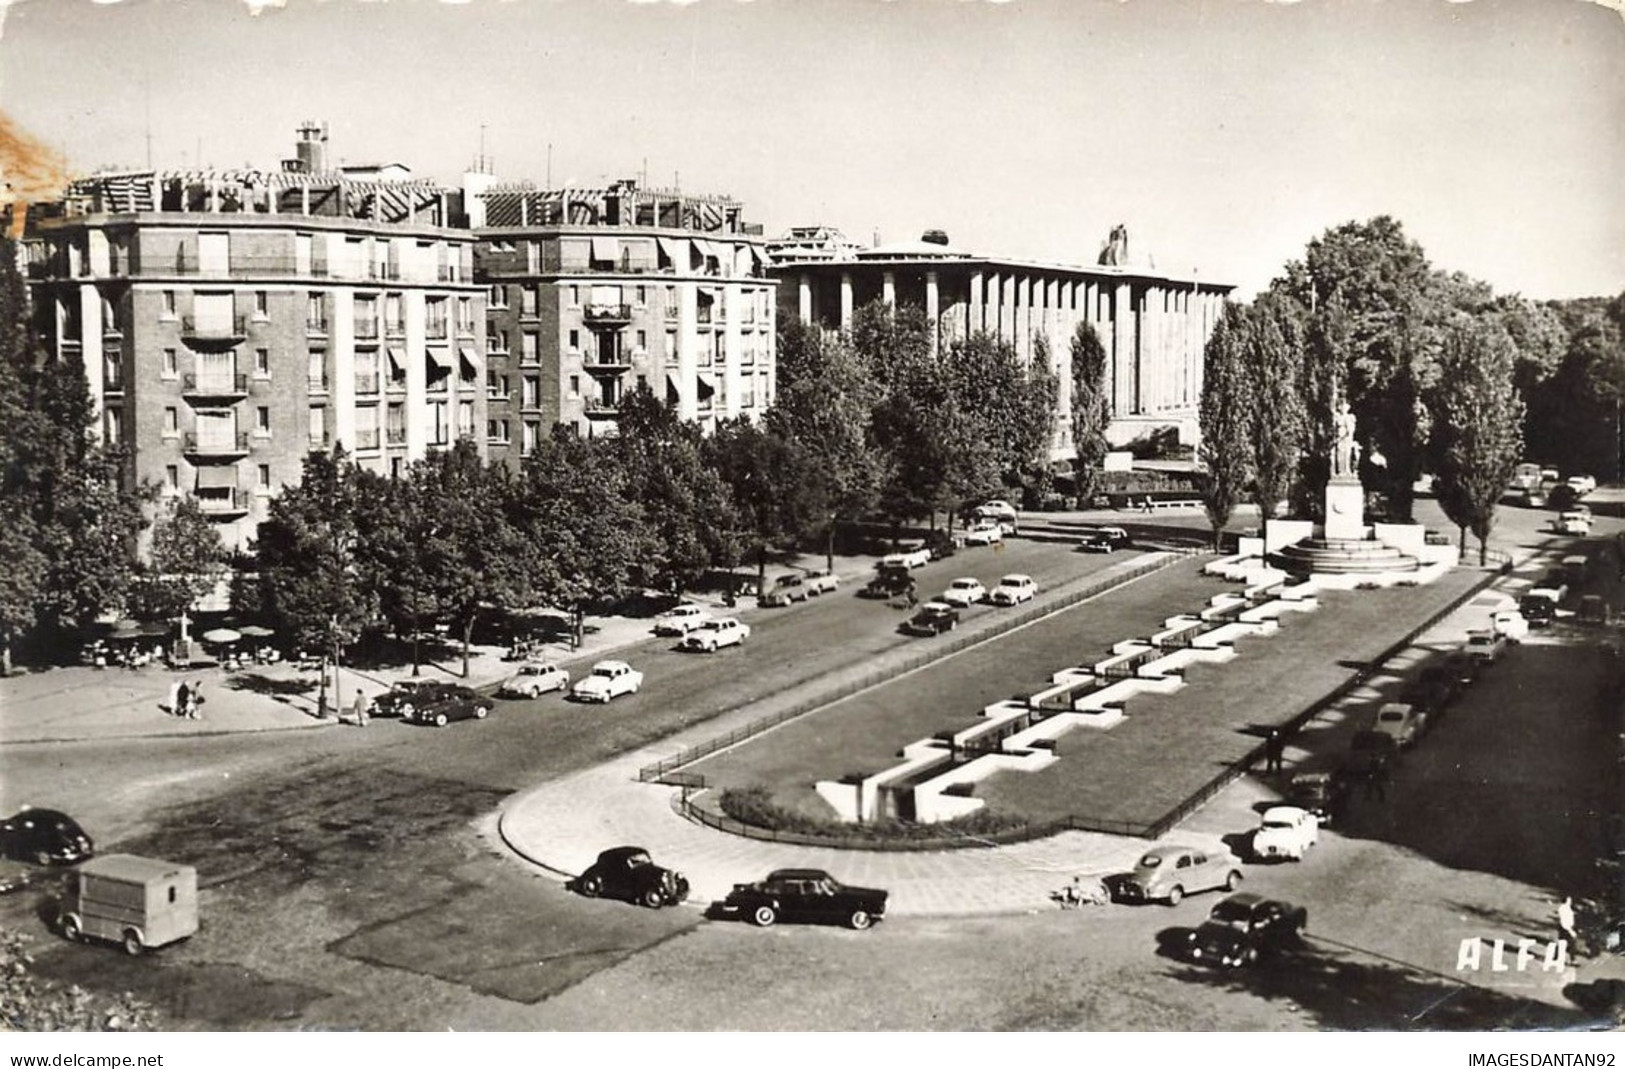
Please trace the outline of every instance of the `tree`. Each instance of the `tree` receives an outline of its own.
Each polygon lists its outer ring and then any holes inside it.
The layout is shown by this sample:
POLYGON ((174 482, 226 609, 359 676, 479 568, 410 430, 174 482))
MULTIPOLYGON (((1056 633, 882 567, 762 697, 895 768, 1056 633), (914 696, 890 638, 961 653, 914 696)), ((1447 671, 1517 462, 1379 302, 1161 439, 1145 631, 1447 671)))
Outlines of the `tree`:
POLYGON ((1083 321, 1078 324, 1070 341, 1072 380, 1072 402, 1071 421, 1072 437, 1077 455, 1075 466, 1076 493, 1085 501, 1093 495, 1109 445, 1105 433, 1111 419, 1111 406, 1106 377, 1108 364, 1106 351, 1093 324, 1083 321))
POLYGON ((808 474, 803 453, 792 443, 746 417, 720 423, 715 432, 701 443, 706 465, 717 472, 727 486, 748 550, 756 556, 759 588, 765 589, 765 568, 768 549, 776 543, 793 541, 797 535, 815 524, 816 498, 808 492, 808 474))
POLYGON ((1247 335, 1246 312, 1238 305, 1227 303, 1204 350, 1204 384, 1199 413, 1201 440, 1198 457, 1204 469, 1203 501, 1213 532, 1215 549, 1222 545, 1222 533, 1244 491, 1250 472, 1250 438, 1254 400, 1249 389, 1245 350, 1247 335))
POLYGON ((1513 383, 1517 349, 1500 323, 1464 316, 1446 335, 1439 361, 1439 378, 1429 397, 1434 411, 1432 450, 1438 482, 1438 499, 1447 516, 1460 527, 1463 546, 1469 528, 1478 539, 1480 564, 1486 559, 1485 543, 1494 523, 1496 506, 1521 456, 1524 407, 1513 383))
POLYGON ((149 557, 141 569, 131 593, 132 615, 148 620, 169 620, 180 616, 200 598, 212 592, 227 571, 225 547, 214 523, 205 515, 196 499, 188 496, 175 498, 154 526, 149 557))
POLYGON ((1250 429, 1254 501, 1263 520, 1274 516, 1279 502, 1288 497, 1300 462, 1306 431, 1306 406, 1301 388, 1304 350, 1300 310, 1287 298, 1265 292, 1254 304, 1245 337, 1244 360, 1254 405, 1250 429))

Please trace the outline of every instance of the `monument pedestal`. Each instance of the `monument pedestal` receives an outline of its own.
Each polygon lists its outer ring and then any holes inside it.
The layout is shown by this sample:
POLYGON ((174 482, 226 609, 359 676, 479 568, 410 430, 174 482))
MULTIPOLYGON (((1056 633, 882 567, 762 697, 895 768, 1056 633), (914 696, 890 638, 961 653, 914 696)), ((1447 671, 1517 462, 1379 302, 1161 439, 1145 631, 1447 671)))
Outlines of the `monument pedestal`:
POLYGON ((1348 541, 1364 539, 1367 535, 1363 514, 1364 502, 1363 486, 1356 476, 1334 476, 1326 486, 1324 537, 1327 541, 1348 541))

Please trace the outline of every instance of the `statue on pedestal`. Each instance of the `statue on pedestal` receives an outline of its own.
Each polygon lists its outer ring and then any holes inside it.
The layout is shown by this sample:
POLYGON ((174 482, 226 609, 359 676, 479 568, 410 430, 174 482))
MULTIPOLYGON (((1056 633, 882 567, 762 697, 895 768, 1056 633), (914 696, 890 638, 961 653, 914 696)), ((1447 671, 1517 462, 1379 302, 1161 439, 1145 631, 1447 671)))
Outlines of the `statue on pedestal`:
POLYGON ((1331 458, 1332 476, 1357 477, 1360 448, 1355 438, 1356 430, 1356 418, 1345 398, 1340 398, 1333 420, 1334 426, 1334 439, 1331 458))

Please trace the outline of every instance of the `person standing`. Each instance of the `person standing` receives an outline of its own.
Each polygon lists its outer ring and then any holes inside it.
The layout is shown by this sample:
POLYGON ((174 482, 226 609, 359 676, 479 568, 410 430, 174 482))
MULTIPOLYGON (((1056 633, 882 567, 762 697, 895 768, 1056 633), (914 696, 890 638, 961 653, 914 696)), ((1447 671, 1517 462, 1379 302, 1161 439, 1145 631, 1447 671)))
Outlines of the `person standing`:
POLYGON ((191 691, 188 684, 183 680, 173 688, 172 707, 173 715, 184 718, 189 716, 191 699, 191 691))
POLYGON ((367 726, 368 722, 371 704, 365 693, 361 688, 357 688, 353 708, 353 712, 357 725, 363 727, 367 726))
POLYGON ((200 706, 204 700, 201 695, 201 680, 194 680, 191 685, 188 702, 188 710, 187 715, 189 719, 201 719, 200 706))
POLYGON ((1577 934, 1575 928, 1575 915, 1571 897, 1566 896, 1556 907, 1556 916, 1559 938, 1566 942, 1568 949, 1568 955, 1571 959, 1575 954, 1578 944, 1577 934))
POLYGON ((1266 738, 1266 773, 1281 773, 1284 753, 1284 742, 1279 728, 1271 728, 1266 738))

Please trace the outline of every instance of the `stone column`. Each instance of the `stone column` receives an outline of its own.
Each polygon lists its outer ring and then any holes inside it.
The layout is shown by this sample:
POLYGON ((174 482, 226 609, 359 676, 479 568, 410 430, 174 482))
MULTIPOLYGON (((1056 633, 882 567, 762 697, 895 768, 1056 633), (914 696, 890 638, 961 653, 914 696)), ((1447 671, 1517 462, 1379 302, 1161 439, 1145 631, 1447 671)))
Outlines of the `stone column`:
POLYGON ((975 269, 969 276, 969 285, 968 318, 965 331, 968 335, 985 329, 983 320, 985 307, 984 288, 985 284, 983 272, 975 269))
POLYGON ((940 313, 939 276, 937 271, 927 271, 925 279, 925 295, 926 313, 930 327, 933 354, 940 352, 940 338, 939 319, 940 313))
POLYGON ((853 280, 850 272, 843 272, 841 276, 840 289, 840 325, 843 330, 851 327, 853 315, 853 280))
POLYGON ((1111 293, 1111 308, 1110 353, 1112 369, 1114 413, 1119 416, 1133 415, 1140 411, 1138 332, 1140 313, 1139 301, 1132 285, 1127 280, 1118 280, 1111 293))
POLYGON ((894 310, 896 305, 896 295, 895 272, 889 270, 882 273, 882 300, 885 307, 889 310, 894 310))
POLYGON ((803 323, 809 324, 813 323, 813 312, 812 281, 809 273, 802 272, 798 280, 798 314, 803 323))

